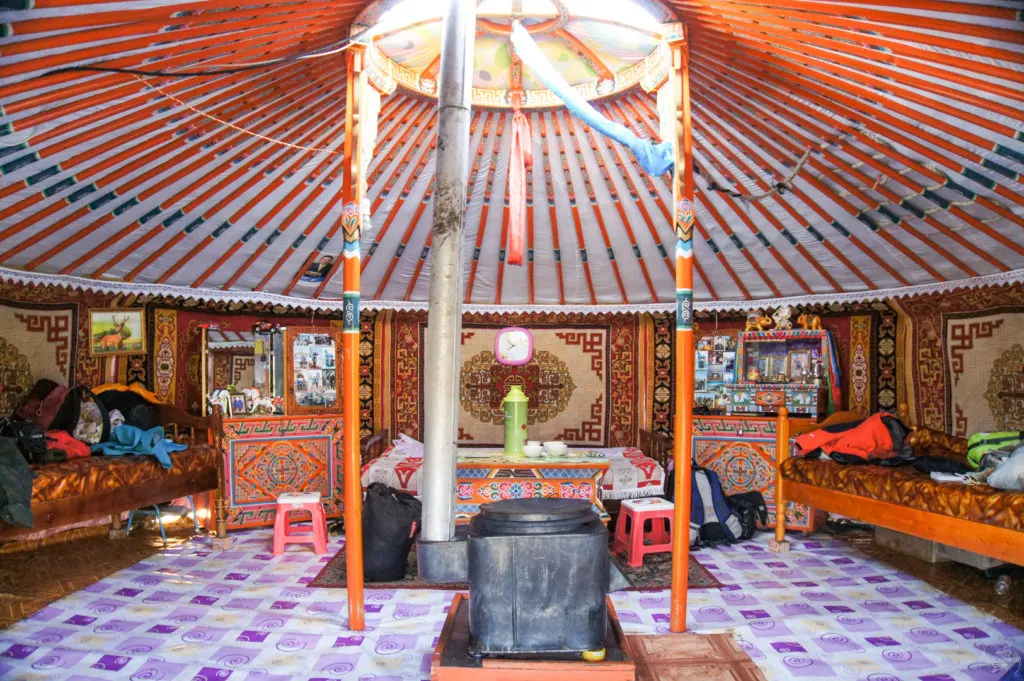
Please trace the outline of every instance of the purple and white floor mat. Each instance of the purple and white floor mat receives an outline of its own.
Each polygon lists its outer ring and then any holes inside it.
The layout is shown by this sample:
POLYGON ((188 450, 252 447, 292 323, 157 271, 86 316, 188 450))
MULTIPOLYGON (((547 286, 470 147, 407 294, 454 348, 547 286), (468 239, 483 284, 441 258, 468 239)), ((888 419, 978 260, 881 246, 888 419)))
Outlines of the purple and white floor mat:
MULTIPOLYGON (((330 679, 361 681, 397 681, 429 678, 430 657, 453 594, 444 591, 366 590, 367 631, 347 631, 346 590, 306 587, 328 559, 303 546, 291 546, 285 555, 272 557, 270 529, 235 534, 232 551, 212 552, 205 537, 166 551, 57 602, 0 633, 0 679, 90 681, 160 680, 165 681, 270 681, 330 679)), ((746 544, 698 552, 697 557, 726 587, 690 591, 688 627, 692 632, 732 631, 770 679, 835 679, 855 681, 995 681, 1024 651, 1024 633, 833 539, 795 542, 791 554, 768 553, 766 534, 746 544)), ((612 597, 626 633, 668 632, 669 592, 619 592, 612 597)), ((332 538, 328 553, 339 551, 344 542, 332 538)))

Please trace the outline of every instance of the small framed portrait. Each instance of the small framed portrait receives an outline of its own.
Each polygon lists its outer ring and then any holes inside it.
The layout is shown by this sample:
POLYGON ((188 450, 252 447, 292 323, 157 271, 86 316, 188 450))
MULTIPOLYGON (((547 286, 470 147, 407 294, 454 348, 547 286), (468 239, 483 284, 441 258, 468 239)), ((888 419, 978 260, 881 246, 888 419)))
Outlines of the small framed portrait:
POLYGON ((810 371, 810 363, 811 357, 809 351, 791 352, 789 359, 789 373, 790 377, 799 377, 808 375, 810 371))
POLYGON ((244 393, 231 393, 229 403, 230 411, 230 416, 236 416, 248 414, 248 399, 244 393))
POLYGON ((317 283, 323 282, 332 268, 334 263, 334 256, 324 254, 312 262, 302 276, 301 280, 306 282, 317 283))
POLYGON ((112 309, 89 310, 90 356, 97 357, 145 354, 146 348, 144 309, 140 308, 112 309))

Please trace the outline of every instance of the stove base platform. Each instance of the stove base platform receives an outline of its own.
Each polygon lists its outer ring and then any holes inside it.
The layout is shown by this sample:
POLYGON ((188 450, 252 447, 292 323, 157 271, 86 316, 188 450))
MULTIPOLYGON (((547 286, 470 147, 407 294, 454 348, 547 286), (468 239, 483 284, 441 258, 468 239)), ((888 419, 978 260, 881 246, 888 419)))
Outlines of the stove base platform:
POLYGON ((608 614, 605 659, 597 662, 584 661, 579 654, 549 655, 539 656, 535 654, 511 655, 499 658, 493 657, 475 658, 469 655, 469 604, 467 595, 460 593, 455 595, 432 658, 431 669, 431 681, 541 681, 557 679, 571 681, 635 681, 636 676, 634 660, 610 600, 606 601, 608 614))

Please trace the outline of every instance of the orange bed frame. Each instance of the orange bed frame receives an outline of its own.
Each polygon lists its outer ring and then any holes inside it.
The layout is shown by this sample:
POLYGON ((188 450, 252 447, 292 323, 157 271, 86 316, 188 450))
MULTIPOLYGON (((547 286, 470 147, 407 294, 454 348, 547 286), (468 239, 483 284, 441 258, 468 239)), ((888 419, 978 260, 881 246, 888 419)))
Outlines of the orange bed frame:
MULTIPOLYGON (((790 455, 790 438, 823 426, 844 423, 864 417, 852 412, 839 412, 818 424, 801 425, 790 432, 786 409, 779 414, 776 483, 776 503, 780 505, 789 500, 852 518, 867 523, 1019 565, 1024 565, 1024 532, 907 507, 896 503, 882 501, 852 494, 839 490, 786 480, 781 473, 781 466, 790 455)), ((775 532, 775 546, 780 550, 785 550, 785 526, 777 522, 775 532)), ((905 421, 905 407, 901 407, 900 412, 905 421)))

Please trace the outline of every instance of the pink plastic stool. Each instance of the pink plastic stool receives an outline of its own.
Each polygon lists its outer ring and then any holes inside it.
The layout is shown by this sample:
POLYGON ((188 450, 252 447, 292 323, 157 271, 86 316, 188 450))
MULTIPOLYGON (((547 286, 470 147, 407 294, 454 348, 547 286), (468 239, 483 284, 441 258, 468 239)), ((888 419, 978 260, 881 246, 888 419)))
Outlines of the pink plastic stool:
POLYGON ((644 555, 672 551, 672 528, 674 503, 658 498, 646 498, 647 499, 626 500, 622 502, 612 549, 613 553, 624 552, 629 567, 642 567, 644 555), (651 521, 652 529, 648 534, 644 530, 646 521, 651 521), (644 545, 645 538, 649 538, 652 544, 644 545))
POLYGON ((323 554, 327 552, 327 535, 326 520, 320 500, 320 493, 283 493, 278 498, 274 528, 273 555, 283 553, 287 543, 312 543, 316 554, 323 554), (311 527, 293 525, 289 520, 289 514, 295 511, 309 511, 312 516, 311 527))

